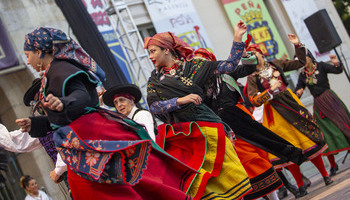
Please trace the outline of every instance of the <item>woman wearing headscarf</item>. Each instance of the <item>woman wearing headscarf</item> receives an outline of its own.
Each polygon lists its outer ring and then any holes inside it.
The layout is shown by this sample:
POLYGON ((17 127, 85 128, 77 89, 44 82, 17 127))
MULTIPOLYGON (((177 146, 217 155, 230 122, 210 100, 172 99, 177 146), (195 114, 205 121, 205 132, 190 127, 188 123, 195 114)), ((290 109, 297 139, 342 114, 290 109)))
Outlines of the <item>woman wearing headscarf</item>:
POLYGON ((151 138, 155 141, 155 135, 154 130, 155 126, 155 122, 151 113, 147 110, 136 104, 141 100, 142 95, 139 87, 133 84, 126 84, 122 85, 114 86, 108 89, 103 95, 103 103, 110 107, 114 107, 120 113, 124 115, 138 123, 144 126, 151 138))
MULTIPOLYGON (((301 103, 298 97, 287 88, 287 83, 284 72, 294 70, 303 67, 306 61, 306 49, 299 43, 294 43, 296 54, 299 60, 281 60, 275 59, 269 63, 265 58, 263 53, 260 49, 258 45, 254 44, 249 46, 248 51, 253 51, 257 55, 259 62, 256 72, 248 77, 247 83, 248 85, 248 94, 251 103, 255 106, 259 106, 264 105, 263 116, 263 125, 295 146, 302 149, 304 156, 314 164, 324 178, 325 184, 328 185, 333 182, 328 175, 321 157, 322 152, 327 148, 327 144, 325 144, 322 133, 314 121, 313 117, 301 103)), ((296 181, 299 188, 300 196, 305 196, 307 192, 302 180, 302 176, 298 165, 284 162, 280 159, 271 155, 270 160, 276 169, 284 167, 288 167, 296 181)))
MULTIPOLYGON (((256 121, 254 119, 246 107, 250 105, 249 101, 243 94, 236 80, 252 73, 256 70, 257 61, 256 58, 250 62, 242 58, 242 62, 233 73, 220 75, 217 75, 216 82, 219 86, 219 93, 207 97, 205 103, 226 123, 231 127, 237 137, 234 142, 234 146, 238 156, 248 175, 253 189, 244 198, 245 200, 252 199, 256 199, 267 195, 270 200, 278 200, 277 194, 276 190, 282 186, 282 183, 272 164, 269 162, 268 153, 269 152, 287 161, 291 160, 300 165, 304 160, 301 149, 295 147, 290 143, 277 135, 256 121)), ((205 49, 197 49, 194 53, 194 58, 216 61, 215 55, 205 49)))
MULTIPOLYGON (((193 181, 189 189, 188 194, 196 199, 239 199, 245 195, 251 188, 248 177, 230 141, 225 135, 224 127, 221 120, 209 107, 201 102, 205 97, 204 92, 208 86, 208 80, 217 74, 226 73, 234 71, 241 57, 244 47, 244 43, 242 43, 242 36, 246 31, 246 26, 241 22, 235 26, 235 35, 233 45, 228 59, 224 61, 218 61, 190 60, 194 50, 171 32, 158 33, 152 37, 145 38, 145 49, 148 49, 150 55, 149 57, 155 66, 156 69, 152 72, 148 82, 147 93, 147 101, 152 112, 165 123, 158 127, 157 143, 170 154, 187 164, 199 172, 193 181)), ((229 135, 228 131, 225 132, 229 135)))
POLYGON ((314 99, 314 115, 317 123, 323 133, 325 141, 329 148, 322 153, 326 155, 331 165, 330 176, 335 175, 339 165, 335 162, 334 154, 346 150, 350 150, 350 114, 346 106, 330 87, 328 77, 327 78, 328 73, 340 74, 343 70, 343 65, 339 61, 335 55, 330 55, 330 58, 333 65, 323 62, 317 62, 312 54, 309 50, 306 58, 307 61, 299 76, 298 83, 295 90, 297 95, 300 97, 303 93, 306 86, 308 87, 314 99))
MULTIPOLYGON (((43 71, 42 80, 39 96, 39 100, 43 105, 47 115, 47 120, 55 130, 54 139, 57 149, 63 160, 68 166, 68 180, 74 199, 186 199, 190 198, 184 193, 190 184, 190 177, 195 176, 196 172, 168 154, 153 142, 143 127, 117 113, 112 112, 98 107, 99 101, 96 89, 98 78, 103 80, 103 74, 92 59, 82 48, 63 32, 57 29, 41 27, 26 35, 24 48, 28 63, 39 72, 43 71)), ((20 124, 27 131, 38 128, 33 124, 20 124)))

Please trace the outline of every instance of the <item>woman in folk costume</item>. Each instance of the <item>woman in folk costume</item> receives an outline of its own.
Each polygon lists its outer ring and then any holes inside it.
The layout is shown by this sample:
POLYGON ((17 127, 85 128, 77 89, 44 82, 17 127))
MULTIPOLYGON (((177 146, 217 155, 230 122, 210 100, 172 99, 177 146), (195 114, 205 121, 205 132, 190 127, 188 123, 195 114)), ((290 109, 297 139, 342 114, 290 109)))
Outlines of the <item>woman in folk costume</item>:
MULTIPOLYGON (((256 58, 250 61, 246 60, 243 56, 242 62, 233 73, 228 74, 218 75, 212 84, 219 86, 217 94, 212 93, 207 93, 206 104, 223 119, 222 120, 231 127, 237 137, 236 141, 233 142, 238 156, 248 174, 253 190, 244 197, 245 200, 258 198, 267 195, 270 200, 278 199, 276 190, 282 186, 282 182, 269 160, 267 151, 274 154, 287 161, 291 160, 299 165, 304 161, 301 149, 295 147, 287 141, 272 132, 256 121, 254 119, 243 104, 247 102, 240 101, 245 97, 241 96, 241 91, 237 84, 236 79, 247 76, 255 71, 257 62, 256 58)), ((207 60, 216 61, 215 55, 205 49, 197 49, 194 53, 195 58, 207 60)))
MULTIPOLYGON (((83 49, 63 32, 57 29, 41 27, 26 35, 24 48, 28 63, 39 72, 44 70, 39 99, 43 104, 47 115, 47 121, 55 128, 54 139, 57 149, 63 160, 68 166, 68 180, 74 199, 175 199, 189 199, 190 197, 185 194, 193 176, 197 174, 195 170, 188 167, 168 154, 153 142, 142 126, 118 114, 98 107, 99 101, 96 89, 97 77, 103 78, 94 61, 83 49)), ((20 125, 27 131, 39 128, 28 123, 20 125)))
POLYGON ((204 89, 207 85, 207 79, 216 74, 226 73, 234 71, 240 59, 244 49, 244 43, 242 43, 242 36, 246 31, 246 26, 241 22, 235 26, 235 35, 232 49, 229 58, 225 61, 215 61, 194 60, 190 61, 186 60, 193 54, 193 49, 173 34, 169 32, 159 33, 150 38, 145 38, 145 48, 149 50, 150 57, 156 68, 152 73, 148 82, 147 99, 151 112, 166 123, 158 127, 157 143, 169 153, 193 168, 199 172, 191 184, 188 194, 196 199, 239 199, 252 189, 247 175, 230 141, 225 134, 226 132, 220 118, 208 107, 201 102, 204 97, 204 89))
POLYGON ((300 73, 297 86, 295 90, 297 95, 301 96, 305 87, 308 87, 314 99, 314 115, 317 123, 323 133, 325 141, 328 145, 328 149, 322 153, 327 156, 331 166, 330 172, 330 176, 335 175, 338 168, 338 166, 335 161, 334 154, 338 153, 338 152, 350 149, 350 115, 346 106, 330 87, 327 75, 329 73, 340 74, 343 70, 343 66, 339 61, 335 55, 330 55, 330 58, 333 65, 322 62, 317 62, 309 50, 308 52, 306 65, 300 73))
MULTIPOLYGON (((306 49, 299 43, 294 43, 296 54, 299 60, 278 60, 276 59, 271 62, 266 61, 263 54, 258 45, 254 44, 249 46, 248 51, 256 52, 259 60, 256 73, 249 76, 247 81, 248 87, 248 94, 251 103, 255 106, 260 106, 264 103, 263 120, 263 125, 269 129, 294 145, 294 146, 302 149, 305 156, 317 167, 324 179, 326 186, 333 182, 328 175, 321 156, 322 152, 327 148, 327 144, 325 144, 322 133, 314 121, 313 117, 301 103, 297 96, 287 88, 287 83, 284 72, 294 70, 303 67, 306 61, 306 49)), ((284 162, 278 158, 272 156, 270 159, 276 169, 284 167, 288 167, 296 181, 299 188, 300 196, 304 196, 307 194, 298 165, 284 162)))
POLYGON ((103 95, 103 103, 110 107, 115 107, 118 112, 124 115, 138 123, 144 126, 153 141, 155 141, 155 132, 154 134, 155 123, 152 114, 148 110, 144 109, 136 104, 141 100, 142 95, 139 87, 133 84, 125 84, 121 85, 114 86, 108 89, 103 95))

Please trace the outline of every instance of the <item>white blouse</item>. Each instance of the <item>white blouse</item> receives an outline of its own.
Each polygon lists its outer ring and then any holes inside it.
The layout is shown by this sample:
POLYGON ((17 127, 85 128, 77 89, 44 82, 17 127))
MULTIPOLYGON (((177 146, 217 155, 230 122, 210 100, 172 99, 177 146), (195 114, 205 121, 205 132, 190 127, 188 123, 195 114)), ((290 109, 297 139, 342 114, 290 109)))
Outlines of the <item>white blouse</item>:
POLYGON ((40 190, 37 192, 39 192, 38 196, 35 197, 28 194, 25 198, 25 200, 51 200, 51 198, 44 192, 40 190))
MULTIPOLYGON (((20 153, 31 152, 42 147, 43 147, 39 139, 31 137, 28 132, 21 132, 20 129, 18 130, 13 131, 9 132, 6 127, 2 124, 0 122, 0 147, 4 148, 6 150, 11 152, 20 153)), ((61 175, 66 171, 67 171, 67 167, 65 163, 63 161, 60 155, 58 153, 55 169, 56 174, 60 176, 61 175)))
MULTIPOLYGON (((144 126, 149 135, 153 141, 155 141, 154 124, 152 115, 149 111, 145 110, 140 110, 142 111, 137 112, 133 120, 138 123, 144 126)), ((131 119, 137 109, 137 108, 138 107, 134 106, 128 116, 131 119)))

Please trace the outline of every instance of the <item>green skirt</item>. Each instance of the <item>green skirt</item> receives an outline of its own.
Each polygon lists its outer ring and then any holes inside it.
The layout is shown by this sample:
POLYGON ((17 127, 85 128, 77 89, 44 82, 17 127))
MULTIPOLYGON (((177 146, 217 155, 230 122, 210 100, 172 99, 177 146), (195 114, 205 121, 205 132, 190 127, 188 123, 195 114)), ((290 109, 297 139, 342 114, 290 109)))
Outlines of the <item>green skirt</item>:
MULTIPOLYGON (((314 106, 314 114, 317 123, 323 133, 325 141, 328 145, 328 149, 327 149, 321 154, 324 155, 335 154, 342 151, 346 150, 350 150, 350 144, 348 140, 342 131, 326 116, 324 116, 315 103, 314 106)), ((330 91, 341 103, 348 116, 350 116, 350 114, 346 106, 345 105, 337 95, 331 90, 330 91)))

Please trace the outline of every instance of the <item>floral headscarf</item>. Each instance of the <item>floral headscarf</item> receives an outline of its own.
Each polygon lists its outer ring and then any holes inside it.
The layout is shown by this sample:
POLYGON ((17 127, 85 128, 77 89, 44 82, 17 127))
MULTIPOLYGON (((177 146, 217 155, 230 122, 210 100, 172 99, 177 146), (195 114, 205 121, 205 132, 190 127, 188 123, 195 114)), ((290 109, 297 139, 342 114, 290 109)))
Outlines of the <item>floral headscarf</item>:
POLYGON ((311 60, 314 65, 316 62, 317 62, 315 58, 309 49, 307 49, 307 55, 305 56, 308 56, 311 60))
POLYGON ((263 55, 264 55, 259 46, 260 45, 255 44, 251 44, 251 46, 250 44, 246 51, 249 52, 250 51, 254 51, 258 52, 263 55))
POLYGON ((105 75, 102 69, 97 66, 95 61, 72 39, 62 31, 58 29, 44 27, 40 27, 29 33, 25 36, 24 49, 26 51, 30 51, 41 50, 42 52, 41 57, 43 58, 46 53, 52 53, 54 57, 58 59, 73 60, 83 66, 84 70, 93 72, 100 80, 105 81, 105 75))
POLYGON ((147 49, 151 45, 155 45, 173 51, 180 56, 180 57, 188 60, 192 58, 193 54, 193 48, 191 47, 186 43, 172 33, 170 32, 162 32, 164 33, 159 33, 155 35, 152 37, 146 37, 144 40, 144 48, 147 49))
POLYGON ((200 48, 194 51, 194 56, 198 56, 209 60, 212 61, 217 61, 217 60, 214 54, 210 51, 204 48, 200 48))

